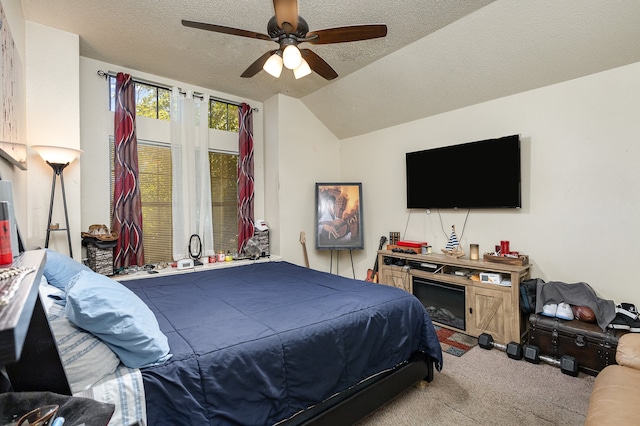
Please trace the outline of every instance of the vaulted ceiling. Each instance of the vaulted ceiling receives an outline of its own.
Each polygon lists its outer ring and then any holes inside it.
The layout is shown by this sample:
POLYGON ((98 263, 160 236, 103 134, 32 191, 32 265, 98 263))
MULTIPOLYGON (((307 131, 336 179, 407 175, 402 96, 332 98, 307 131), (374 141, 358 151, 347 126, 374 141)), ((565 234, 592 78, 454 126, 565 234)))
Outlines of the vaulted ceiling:
POLYGON ((278 80, 263 71, 249 79, 239 77, 261 54, 278 47, 273 42, 187 28, 180 23, 182 19, 233 27, 267 34, 267 21, 273 16, 273 2, 268 0, 213 1, 209 0, 113 0, 97 2, 82 0, 22 0, 26 20, 80 35, 81 56, 262 102, 279 93, 299 99, 335 134, 342 139, 447 111, 640 61, 640 0, 538 0, 534 1, 490 0, 325 0, 321 1, 299 0, 299 12, 312 31, 346 25, 386 23, 389 35, 381 39, 326 45, 305 45, 326 60, 338 72, 338 79, 328 81, 314 73, 297 81, 286 69, 278 80))

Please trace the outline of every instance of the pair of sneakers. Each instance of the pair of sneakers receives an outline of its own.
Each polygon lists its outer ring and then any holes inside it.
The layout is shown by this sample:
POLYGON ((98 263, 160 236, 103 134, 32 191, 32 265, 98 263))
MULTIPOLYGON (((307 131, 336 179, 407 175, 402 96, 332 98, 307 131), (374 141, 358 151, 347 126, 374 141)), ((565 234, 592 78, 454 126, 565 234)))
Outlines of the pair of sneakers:
POLYGON ((627 303, 621 303, 616 306, 616 316, 612 322, 608 326, 608 328, 619 330, 627 330, 631 332, 640 332, 640 320, 638 316, 638 311, 634 304, 627 303))
POLYGON ((572 307, 568 303, 562 302, 558 304, 552 303, 544 305, 543 308, 542 315, 550 317, 554 317, 566 320, 573 320, 574 318, 572 307))

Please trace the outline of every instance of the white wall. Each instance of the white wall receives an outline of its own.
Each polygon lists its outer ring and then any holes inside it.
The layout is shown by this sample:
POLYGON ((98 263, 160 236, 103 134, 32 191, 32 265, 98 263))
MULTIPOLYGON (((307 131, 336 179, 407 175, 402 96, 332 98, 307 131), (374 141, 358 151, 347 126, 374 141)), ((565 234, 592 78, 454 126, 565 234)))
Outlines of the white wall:
MULTIPOLYGON (((245 102, 259 110, 253 113, 254 135, 255 218, 264 218, 264 189, 263 106, 260 102, 239 98, 218 92, 107 63, 80 57, 81 112, 81 146, 84 151, 81 162, 83 184, 82 188, 81 229, 86 230, 93 224, 105 224, 110 227, 110 171, 109 138, 114 132, 114 113, 109 111, 108 94, 108 80, 97 74, 98 70, 130 73, 134 78, 169 86, 177 86, 184 90, 190 90, 238 103, 245 102)), ((137 139, 162 142, 170 142, 170 125, 168 121, 137 117, 137 139)), ((234 152, 238 152, 238 133, 210 130, 209 139, 210 148, 234 152)))
POLYGON ((267 198, 267 218, 270 228, 271 247, 288 262, 304 265, 303 249, 300 243, 300 233, 305 232, 307 249, 311 268, 329 271, 329 251, 318 252, 313 249, 315 244, 315 199, 314 194, 316 182, 331 182, 340 180, 340 145, 338 140, 299 100, 282 95, 277 95, 264 103, 269 115, 265 128, 266 140, 265 144, 267 164, 267 185, 265 189, 267 198))
POLYGON ((264 175, 265 205, 265 221, 268 217, 270 254, 277 254, 281 253, 279 231, 281 229, 280 212, 279 187, 279 173, 280 153, 279 140, 280 128, 278 118, 280 96, 275 96, 264 103, 264 136, 264 163, 265 171, 264 175))
MULTIPOLYGON (((79 66, 79 36, 30 22, 26 22, 26 95, 27 137, 28 145, 49 145, 80 149, 79 66)), ((28 150, 28 207, 26 241, 27 248, 43 247, 46 235, 53 171, 32 148, 28 150)), ((74 258, 80 259, 80 173, 80 163, 76 160, 64 170, 64 179, 74 258)), ((53 209, 52 223, 59 223, 61 228, 65 227, 64 207, 60 181, 56 183, 55 203, 53 209)), ((48 247, 67 254, 69 250, 66 232, 52 232, 48 247)))
MULTIPOLYGON (((363 181, 366 256, 360 258, 357 267, 361 274, 373 263, 377 240, 391 231, 401 231, 403 239, 428 241, 438 253, 446 244, 451 225, 455 225, 463 247, 468 254, 469 243, 479 243, 481 252, 489 251, 502 239, 510 240, 513 249, 529 255, 533 264, 532 275, 550 281, 587 282, 604 298, 640 304, 640 294, 633 274, 634 266, 640 257, 640 228, 636 222, 640 207, 640 62, 632 65, 477 105, 342 141, 341 179, 363 181), (466 211, 443 210, 439 213, 405 209, 405 152, 520 133, 523 147, 523 208, 519 210, 472 210, 464 227, 466 211)), ((478 167, 478 180, 468 185, 498 184, 495 178, 498 164, 478 167)), ((447 176, 432 176, 426 170, 424 185, 436 185, 447 176)))

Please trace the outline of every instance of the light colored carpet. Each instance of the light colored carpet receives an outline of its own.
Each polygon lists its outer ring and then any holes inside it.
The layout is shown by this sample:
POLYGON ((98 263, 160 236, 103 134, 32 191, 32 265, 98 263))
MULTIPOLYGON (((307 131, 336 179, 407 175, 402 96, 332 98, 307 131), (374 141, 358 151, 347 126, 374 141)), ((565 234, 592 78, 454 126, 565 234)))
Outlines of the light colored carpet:
POLYGON ((519 424, 536 425, 583 425, 595 377, 581 373, 575 378, 561 373, 560 369, 543 363, 537 365, 521 360, 510 360, 504 352, 497 350, 486 350, 476 346, 460 358, 444 352, 444 368, 441 373, 436 372, 433 382, 422 386, 416 386, 406 391, 391 402, 360 422, 358 426, 417 425, 515 425, 519 424))

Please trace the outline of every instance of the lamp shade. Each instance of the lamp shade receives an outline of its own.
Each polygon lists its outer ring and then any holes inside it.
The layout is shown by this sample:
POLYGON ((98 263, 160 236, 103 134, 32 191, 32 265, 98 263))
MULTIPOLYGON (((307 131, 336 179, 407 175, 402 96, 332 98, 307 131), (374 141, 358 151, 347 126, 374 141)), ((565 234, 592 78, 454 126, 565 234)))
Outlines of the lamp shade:
POLYGON ((288 45, 283 52, 283 62, 285 67, 292 70, 299 66, 302 60, 302 56, 300 50, 294 45, 288 45))
POLYGON ((283 63, 282 57, 278 53, 274 53, 274 54, 270 56, 263 66, 263 69, 268 73, 277 79, 279 77, 282 71, 283 63))
POLYGON ((306 60, 302 59, 301 63, 298 67, 293 70, 295 78, 298 79, 310 74, 311 70, 306 60))
POLYGON ((31 147, 35 149, 44 161, 54 164, 65 164, 70 163, 76 159, 83 152, 80 150, 71 148, 63 147, 52 146, 42 145, 36 145, 31 147))

